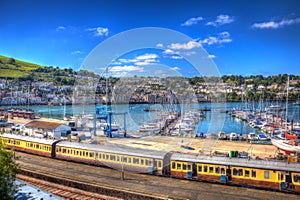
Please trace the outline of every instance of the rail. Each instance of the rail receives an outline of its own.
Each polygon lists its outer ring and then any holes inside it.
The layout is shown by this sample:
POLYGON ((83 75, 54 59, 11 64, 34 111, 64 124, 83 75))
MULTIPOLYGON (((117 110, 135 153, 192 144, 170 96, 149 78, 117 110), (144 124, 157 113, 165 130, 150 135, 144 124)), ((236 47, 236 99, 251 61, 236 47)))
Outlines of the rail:
POLYGON ((42 173, 22 166, 22 168, 20 174, 38 179, 41 179, 50 182, 63 185, 66 186, 75 188, 86 191, 105 195, 118 198, 134 200, 144 199, 147 200, 169 200, 173 199, 176 200, 183 199, 181 198, 171 197, 166 195, 149 193, 142 191, 132 191, 125 188, 117 187, 114 186, 100 185, 96 183, 85 181, 80 180, 76 180, 70 177, 55 175, 57 174, 42 173))

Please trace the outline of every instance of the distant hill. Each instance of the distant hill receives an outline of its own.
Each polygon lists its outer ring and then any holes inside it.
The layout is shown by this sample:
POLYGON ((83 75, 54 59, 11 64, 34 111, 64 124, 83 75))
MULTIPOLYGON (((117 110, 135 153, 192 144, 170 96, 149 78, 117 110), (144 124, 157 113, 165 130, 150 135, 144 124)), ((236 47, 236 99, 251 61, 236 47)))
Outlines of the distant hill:
POLYGON ((3 78, 26 78, 31 75, 32 75, 32 72, 36 70, 45 67, 35 64, 34 64, 27 62, 21 61, 16 59, 3 56, 0 56, 0 77, 3 78))
POLYGON ((18 60, 14 58, 5 57, 0 55, 0 78, 14 79, 18 79, 19 81, 23 80, 38 81, 53 82, 58 85, 73 85, 75 80, 74 75, 78 73, 71 68, 61 69, 58 67, 46 66, 42 66, 35 64, 18 60))

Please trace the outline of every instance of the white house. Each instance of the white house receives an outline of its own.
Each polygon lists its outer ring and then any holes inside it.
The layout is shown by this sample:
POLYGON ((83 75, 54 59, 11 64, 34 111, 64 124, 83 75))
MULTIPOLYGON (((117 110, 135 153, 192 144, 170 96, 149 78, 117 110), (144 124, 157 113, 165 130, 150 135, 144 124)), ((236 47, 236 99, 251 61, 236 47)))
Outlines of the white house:
POLYGON ((64 124, 60 122, 55 122, 43 121, 35 120, 25 124, 25 128, 26 127, 25 131, 28 135, 38 137, 53 137, 57 138, 66 137, 67 133, 70 133, 71 131, 71 127, 64 124))

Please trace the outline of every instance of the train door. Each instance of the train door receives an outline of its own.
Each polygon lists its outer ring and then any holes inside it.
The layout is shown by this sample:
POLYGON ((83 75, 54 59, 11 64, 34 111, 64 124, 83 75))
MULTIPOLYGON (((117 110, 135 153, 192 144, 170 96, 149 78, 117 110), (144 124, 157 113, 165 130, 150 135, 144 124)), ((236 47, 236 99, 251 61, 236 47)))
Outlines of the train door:
POLYGON ((196 163, 193 163, 192 166, 192 176, 193 178, 197 178, 197 167, 196 163))
POLYGON ((169 153, 165 154, 163 161, 163 172, 162 172, 164 176, 170 176, 171 172, 170 174, 170 161, 172 154, 173 153, 169 153))
POLYGON ((293 188, 292 185, 292 178, 290 172, 278 172, 279 188, 281 190, 291 190, 293 188))
POLYGON ((157 161, 158 160, 154 159, 153 164, 153 174, 157 174, 157 161))
POLYGON ((232 180, 232 171, 229 165, 228 168, 226 170, 226 177, 228 182, 231 182, 232 180))
POLYGON ((187 163, 187 170, 186 168, 187 172, 187 178, 193 178, 193 164, 195 163, 187 163))

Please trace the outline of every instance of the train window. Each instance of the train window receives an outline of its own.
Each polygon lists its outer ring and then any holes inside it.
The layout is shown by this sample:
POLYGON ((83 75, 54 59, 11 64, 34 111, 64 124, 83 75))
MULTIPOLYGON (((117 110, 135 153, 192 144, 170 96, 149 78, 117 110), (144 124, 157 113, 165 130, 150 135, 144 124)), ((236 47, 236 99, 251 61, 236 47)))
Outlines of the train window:
POLYGON ((108 159, 109 161, 109 155, 105 155, 107 161, 108 159))
POLYGON ((221 168, 221 174, 225 174, 225 168, 221 168))
POLYGON ((177 169, 181 169, 181 163, 177 163, 177 169))
POLYGON ((220 173, 220 167, 216 167, 215 169, 215 173, 218 174, 220 173))
POLYGON ((189 164, 188 166, 188 170, 191 170, 191 165, 189 164))
POLYGON ((31 142, 30 145, 31 149, 33 146, 33 144, 31 142))
POLYGON ((145 165, 149 166, 147 165, 149 165, 149 161, 146 159, 145 161, 145 165))
POLYGON ((39 149, 39 144, 36 144, 36 148, 39 149))
POLYGON ((79 155, 82 156, 82 151, 79 151, 79 155))
POLYGON ((62 150, 62 153, 66 153, 66 149, 64 147, 62 150))
POLYGON ((264 171, 264 177, 265 179, 269 179, 270 178, 269 175, 269 171, 264 171))
POLYGON ((293 178, 294 178, 294 182, 300 183, 300 175, 295 174, 293 178))
POLYGON ((198 165, 198 172, 202 172, 202 165, 198 165))
POLYGON ((95 155, 96 159, 98 159, 98 152, 96 152, 95 155))
POLYGON ((238 176, 243 176, 243 169, 239 169, 233 168, 233 175, 238 176))
POLYGON ((117 161, 119 162, 120 161, 120 157, 118 155, 117 157, 117 161))
POLYGON ((213 171, 214 167, 209 167, 209 173, 213 173, 213 171))
POLYGON ((243 169, 239 169, 238 172, 239 176, 243 176, 243 169))
POLYGON ((85 157, 88 157, 89 155, 88 156, 89 152, 85 152, 85 157))
POLYGON ((139 164, 139 159, 137 158, 133 158, 133 164, 139 164))
POLYGON ((127 162, 127 157, 123 157, 123 162, 127 162))
POLYGON ((158 167, 161 168, 162 166, 162 161, 158 161, 158 167))
POLYGON ((284 175, 281 173, 279 173, 278 176, 278 180, 284 180, 284 175))
POLYGON ((175 169, 176 167, 176 163, 174 162, 172 162, 172 169, 175 169))
POLYGON ((250 175, 250 171, 249 170, 245 170, 245 177, 249 177, 250 175))
POLYGON ((183 170, 186 170, 187 169, 187 165, 185 164, 183 164, 183 170))
POLYGON ((141 159, 141 165, 144 165, 144 159, 141 159))
POLYGON ((233 170, 233 175, 238 175, 238 171, 235 167, 233 170))
POLYGON ((131 158, 128 158, 128 163, 131 163, 131 158))
POLYGON ((203 172, 208 172, 208 167, 205 165, 204 164, 203 172))
POLYGON ((114 161, 115 159, 116 161, 116 157, 114 155, 110 155, 110 160, 114 161))
POLYGON ((79 155, 79 151, 76 151, 76 155, 79 155))
POLYGON ((90 152, 89 155, 89 157, 94 157, 94 152, 90 152))
POLYGON ((68 148, 67 150, 67 154, 70 154, 70 150, 68 148))

